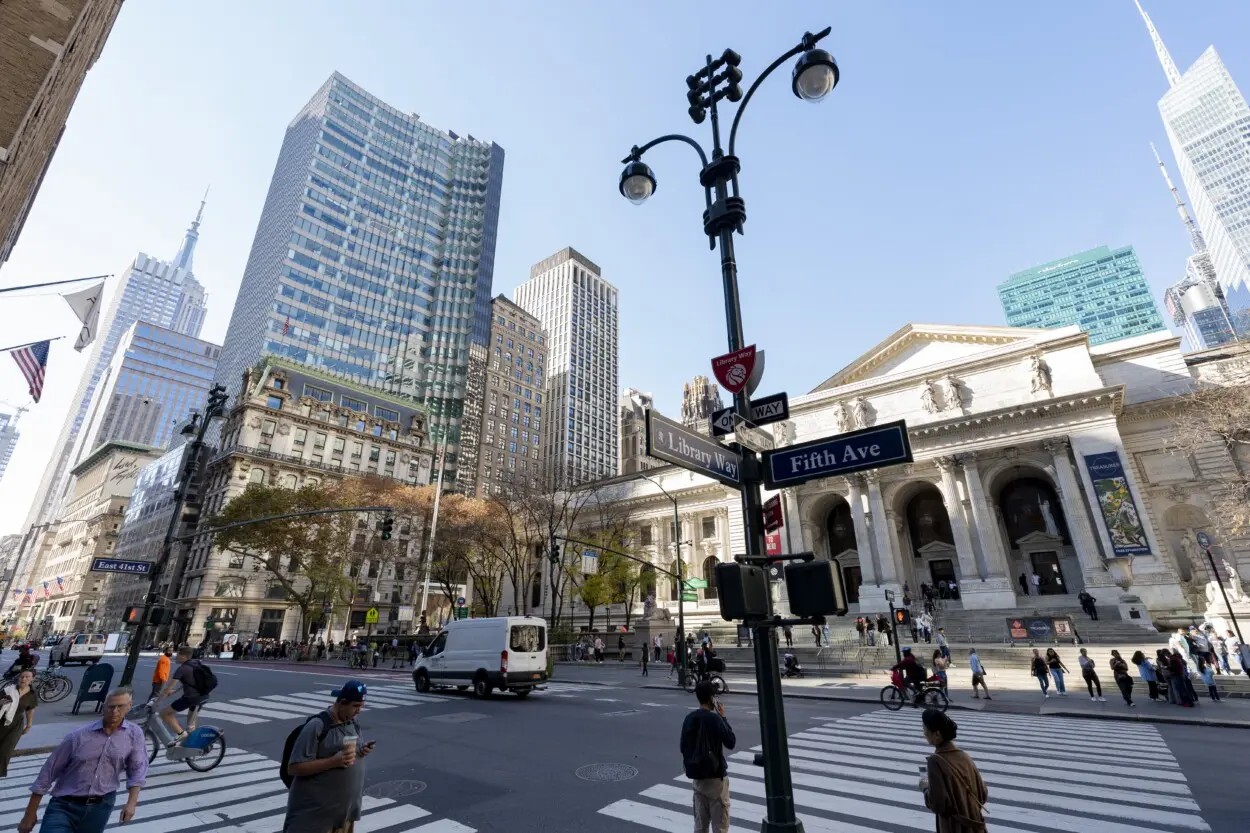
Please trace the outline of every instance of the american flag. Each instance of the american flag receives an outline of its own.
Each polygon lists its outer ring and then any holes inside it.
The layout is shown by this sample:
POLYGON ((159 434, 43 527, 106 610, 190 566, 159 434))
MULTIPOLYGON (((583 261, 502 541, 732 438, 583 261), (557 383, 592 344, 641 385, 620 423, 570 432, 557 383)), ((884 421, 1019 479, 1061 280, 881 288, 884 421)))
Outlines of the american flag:
POLYGON ((50 344, 50 340, 44 340, 13 350, 11 354, 28 382, 30 395, 37 404, 40 399, 45 377, 45 373, 50 344))
POLYGON ((285 335, 289 334, 290 328, 290 316, 288 315, 283 326, 282 330, 282 334, 285 335))

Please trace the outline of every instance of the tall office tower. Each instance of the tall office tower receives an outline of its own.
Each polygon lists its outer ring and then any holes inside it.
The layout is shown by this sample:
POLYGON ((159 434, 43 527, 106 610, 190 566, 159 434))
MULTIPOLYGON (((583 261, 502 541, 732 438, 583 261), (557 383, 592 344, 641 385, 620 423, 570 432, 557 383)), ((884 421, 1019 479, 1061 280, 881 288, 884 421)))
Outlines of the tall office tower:
POLYGON ((20 436, 17 426, 21 416, 27 409, 20 406, 15 413, 0 412, 0 481, 2 481, 8 464, 11 458, 20 436))
POLYGON ((705 434, 710 434, 709 419, 712 413, 724 407, 720 394, 719 387, 704 375, 699 375, 683 385, 683 396, 681 410, 682 423, 687 427, 705 434))
POLYGON ((465 402, 461 472, 457 487, 467 494, 483 497, 503 491, 508 485, 530 490, 542 486, 542 466, 543 394, 545 389, 548 351, 546 335, 538 319, 500 294, 493 300, 490 345, 485 351, 481 381, 472 383, 470 393, 465 402), (479 386, 483 392, 476 398, 472 395, 479 386))
POLYGON ((1226 303, 1203 234, 1191 217, 1156 150, 1155 155, 1159 169, 1172 196, 1180 218, 1188 233, 1194 253, 1187 259, 1184 278, 1171 286, 1164 293, 1165 306, 1175 325, 1182 328, 1191 349, 1202 350, 1231 341, 1234 337, 1226 303))
POLYGON ((115 356, 125 334, 136 321, 143 321, 193 337, 198 337, 206 312, 204 288, 193 274, 193 256, 204 207, 202 200, 199 211, 187 232, 176 256, 172 261, 161 260, 140 252, 113 289, 111 302, 99 321, 99 335, 93 345, 68 414, 28 515, 27 526, 46 522, 54 518, 69 485, 69 471, 93 450, 80 448, 79 437, 95 392, 115 356))
POLYGON ((0 4, 0 200, 0 265, 8 259, 57 147, 71 109, 87 73, 99 55, 122 5, 122 0, 6 0, 0 4))
POLYGON ((1023 327, 1059 327, 1077 324, 1089 334, 1091 344, 1098 344, 1166 329, 1131 246, 1113 250, 1103 246, 1014 274, 997 287, 1009 325, 1023 327))
POLYGON ((223 346, 217 381, 236 393, 244 371, 266 354, 287 358, 390 393, 416 397, 428 410, 434 442, 447 443, 446 476, 455 481, 471 344, 485 346, 490 327, 491 290, 504 154, 498 145, 436 129, 374 97, 336 71, 287 127, 223 346))
POLYGON ((115 440, 164 449, 170 447, 177 431, 187 423, 191 411, 203 407, 215 376, 221 346, 139 320, 123 336, 122 343, 96 390, 80 437, 78 459, 105 443, 115 440))
POLYGON ((646 454, 646 430, 645 426, 646 412, 653 407, 653 395, 631 388, 626 388, 621 392, 619 412, 620 450, 619 475, 634 474, 667 464, 646 454))
POLYGON ((1138 0, 1138 5, 1170 87, 1157 104, 1189 198, 1198 219, 1234 328, 1239 335, 1250 335, 1250 108, 1213 47, 1208 47, 1187 71, 1180 73, 1153 24, 1138 0))
POLYGON ((616 288, 602 278, 599 267, 569 246, 531 267, 530 279, 515 290, 515 303, 539 319, 548 337, 547 414, 542 439, 545 450, 543 457, 549 487, 564 487, 617 474, 619 427, 617 412, 618 346, 618 309, 616 288))

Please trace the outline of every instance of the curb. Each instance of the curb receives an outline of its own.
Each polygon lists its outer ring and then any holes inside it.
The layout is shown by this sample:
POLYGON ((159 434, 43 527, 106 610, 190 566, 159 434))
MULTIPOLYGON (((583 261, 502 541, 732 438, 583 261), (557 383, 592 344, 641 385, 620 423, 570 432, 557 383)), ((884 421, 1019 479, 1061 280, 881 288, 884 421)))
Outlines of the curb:
POLYGON ((50 753, 56 749, 56 746, 42 746, 14 750, 13 757, 19 757, 28 756, 45 753, 50 753))

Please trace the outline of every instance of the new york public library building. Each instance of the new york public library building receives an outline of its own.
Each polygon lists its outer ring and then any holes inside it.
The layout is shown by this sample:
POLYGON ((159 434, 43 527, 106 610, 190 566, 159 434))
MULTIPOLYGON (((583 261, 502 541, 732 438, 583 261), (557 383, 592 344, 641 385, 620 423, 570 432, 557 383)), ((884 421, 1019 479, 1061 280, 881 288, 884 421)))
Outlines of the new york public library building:
MULTIPOLYGON (((1174 448, 1177 423, 1200 385, 1245 383, 1250 373, 1250 347, 1230 347, 1182 355, 1179 339, 1163 332, 1092 347, 1080 328, 1043 329, 908 324, 805 395, 790 395, 790 420, 769 425, 778 447, 798 444, 904 419, 915 462, 781 489, 785 526, 770 547, 784 552, 810 552, 836 563, 850 603, 850 615, 886 611, 885 590, 901 595, 905 583, 915 599, 921 584, 955 583, 959 593, 946 609, 990 616, 1078 612, 1077 594, 1085 590, 1097 599, 1101 618, 1164 628, 1224 613, 1218 582, 1240 599, 1240 576, 1250 569, 1250 538, 1229 536, 1211 508, 1212 491, 1250 465, 1216 437, 1190 454, 1174 448), (1209 534, 1216 571, 1194 542, 1198 531, 1209 534)), ((678 588, 665 572, 675 572, 673 514, 676 501, 684 575, 707 581, 685 605, 689 628, 719 620, 714 566, 744 551, 739 493, 703 475, 666 465, 595 484, 595 499, 627 514, 645 557, 656 566, 655 615, 676 620, 678 588)), ((573 530, 594 528, 596 511, 581 510, 573 530)), ((764 381, 758 395, 775 393, 764 381)))

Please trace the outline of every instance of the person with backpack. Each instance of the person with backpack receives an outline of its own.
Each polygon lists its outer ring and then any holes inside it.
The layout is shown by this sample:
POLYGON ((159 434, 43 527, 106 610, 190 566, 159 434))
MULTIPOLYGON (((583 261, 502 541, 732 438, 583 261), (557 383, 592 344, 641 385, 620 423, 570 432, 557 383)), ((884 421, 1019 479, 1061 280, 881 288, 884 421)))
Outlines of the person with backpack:
POLYGON ((730 826, 730 793, 724 749, 735 749, 736 737, 726 718, 723 704, 715 700, 715 690, 711 682, 703 681, 694 686, 699 707, 686 715, 681 732, 680 745, 685 775, 693 780, 694 833, 708 833, 709 826, 714 833, 727 833, 730 826))
POLYGON ((193 658, 193 649, 188 646, 182 646, 175 655, 179 666, 173 673, 157 700, 168 696, 176 685, 181 685, 182 691, 178 698, 161 710, 160 716, 174 736, 171 746, 176 745, 186 739, 187 733, 180 724, 176 716, 177 712, 198 708, 217 685, 217 680, 211 669, 200 660, 193 658))
POLYGON ((365 683, 349 679, 342 687, 331 692, 335 700, 329 708, 311 717, 290 733, 285 744, 279 771, 280 777, 289 790, 283 833, 349 833, 361 815, 366 771, 362 760, 374 750, 375 741, 362 742, 357 718, 364 706, 367 689, 365 683))

